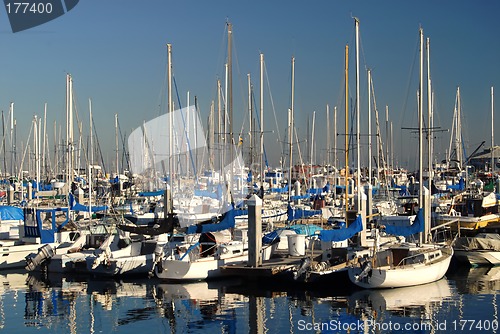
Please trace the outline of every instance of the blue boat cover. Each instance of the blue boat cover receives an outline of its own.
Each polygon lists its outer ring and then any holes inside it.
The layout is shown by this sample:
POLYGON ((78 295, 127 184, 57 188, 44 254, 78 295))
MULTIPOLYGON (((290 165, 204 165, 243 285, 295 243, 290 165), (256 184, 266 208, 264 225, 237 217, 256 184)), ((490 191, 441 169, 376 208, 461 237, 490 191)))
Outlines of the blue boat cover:
POLYGON ((139 192, 139 194, 138 195, 142 197, 157 196, 162 196, 164 194, 164 190, 157 190, 159 191, 143 192, 139 192))
POLYGON ((395 226, 387 225, 385 228, 386 233, 393 235, 404 236, 409 236, 420 232, 424 232, 424 223, 423 210, 424 209, 420 208, 414 221, 412 225, 408 226, 395 226))
POLYGON ((460 178, 459 182, 458 184, 448 185, 447 184, 446 189, 457 190, 461 191, 465 189, 465 182, 463 178, 460 178))
POLYGON ((298 208, 293 208, 289 205, 287 209, 288 221, 293 221, 299 219, 311 217, 317 215, 321 215, 323 211, 319 210, 306 210, 298 208))
POLYGON ((90 212, 96 212, 105 211, 109 208, 106 206, 93 206, 90 208, 89 206, 83 205, 77 202, 73 195, 70 192, 69 197, 70 205, 70 209, 74 211, 90 212))
POLYGON ((286 186, 282 188, 276 187, 278 188, 270 188, 270 191, 274 193, 284 193, 288 192, 288 185, 284 185, 286 186))
POLYGON ((322 193, 323 192, 323 188, 310 188, 308 189, 307 189, 306 193, 311 194, 315 194, 317 195, 322 193))
POLYGON ((361 215, 358 215, 354 222, 350 224, 347 228, 334 229, 330 230, 321 230, 319 235, 319 239, 323 241, 330 242, 338 242, 346 240, 350 238, 359 232, 363 230, 363 227, 361 215))
POLYGON ((18 207, 10 206, 0 206, 0 218, 2 221, 7 220, 24 220, 24 214, 22 209, 18 207))
POLYGON ((322 229, 318 226, 313 224, 296 224, 288 227, 287 229, 295 231, 298 234, 309 236, 316 234, 316 232, 321 230, 322 229))
POLYGON ((327 182, 325 186, 322 188, 311 188, 307 189, 307 193, 310 194, 321 194, 324 192, 328 193, 329 192, 331 187, 329 182, 327 182))
POLYGON ((275 230, 264 235, 262 239, 262 244, 265 245, 269 245, 279 241, 280 240, 280 236, 278 234, 276 230, 275 230))
POLYGON ((187 227, 187 234, 214 232, 220 231, 231 228, 235 227, 235 210, 231 209, 223 215, 223 217, 221 221, 217 223, 209 224, 197 224, 191 225, 187 227))
POLYGON ((290 196, 290 200, 294 201, 297 200, 304 199, 308 199, 310 196, 310 194, 306 194, 302 195, 298 195, 290 196))

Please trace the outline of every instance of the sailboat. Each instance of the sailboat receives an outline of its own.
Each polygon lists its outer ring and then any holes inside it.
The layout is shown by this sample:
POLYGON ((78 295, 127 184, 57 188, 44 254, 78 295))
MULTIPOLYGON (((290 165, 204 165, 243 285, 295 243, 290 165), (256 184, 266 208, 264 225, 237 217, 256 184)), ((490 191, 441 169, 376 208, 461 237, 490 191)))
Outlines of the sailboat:
MULTIPOLYGON (((441 279, 446 273, 449 267, 453 253, 453 249, 448 245, 432 243, 404 242, 397 242, 382 246, 375 242, 371 257, 359 258, 357 265, 352 266, 348 268, 349 279, 355 284, 363 288, 386 288, 405 287, 430 283, 441 279)), ((424 231, 424 224, 423 209, 420 209, 412 225, 408 227, 394 226, 385 226, 385 233, 403 236, 407 236, 424 231)), ((380 230, 375 230, 377 234, 380 230)))
MULTIPOLYGON (((246 261, 248 258, 246 230, 235 228, 235 201, 240 198, 241 193, 237 193, 233 187, 234 177, 242 169, 241 154, 234 156, 235 151, 232 141, 232 110, 231 83, 228 87, 229 93, 229 132, 229 163, 222 168, 225 183, 225 192, 217 215, 212 213, 208 220, 194 222, 185 228, 185 241, 179 244, 169 242, 158 252, 161 252, 154 271, 158 278, 166 280, 203 280, 217 276, 220 272, 220 267, 229 264, 246 261)), ((229 78, 231 78, 231 45, 232 25, 228 22, 228 62, 227 69, 229 78)), ((165 196, 165 206, 169 216, 174 216, 180 219, 179 215, 174 210, 174 203, 171 196, 165 196)), ((173 114, 172 103, 169 103, 169 131, 185 129, 183 124, 174 124, 172 120, 173 114)), ((169 43, 169 101, 171 101, 171 47, 169 43)), ((169 140, 170 147, 169 152, 171 156, 175 153, 172 146, 174 141, 169 140)), ((203 134, 198 138, 204 139, 203 134)), ((174 189, 172 184, 169 191, 174 189)), ((170 170, 174 165, 170 163, 170 170)), ((175 175, 172 171, 169 175, 175 175)))
POLYGON ((167 243, 163 249, 163 253, 155 268, 155 274, 158 278, 170 281, 198 281, 217 277, 221 275, 220 268, 225 265, 240 263, 248 260, 248 247, 245 233, 246 230, 235 229, 233 233, 240 236, 232 236, 230 229, 235 227, 235 209, 232 209, 223 214, 219 221, 211 224, 192 225, 188 227, 186 233, 191 238, 185 238, 186 241, 179 244, 167 243))
MULTIPOLYGON (((450 265, 453 253, 453 249, 449 244, 429 242, 430 222, 426 221, 424 214, 428 217, 430 212, 428 195, 429 191, 423 187, 422 173, 420 173, 419 210, 413 223, 409 226, 379 226, 372 231, 375 237, 371 255, 367 257, 359 257, 357 264, 348 268, 348 275, 352 283, 363 288, 390 288, 414 286, 433 282, 443 278, 450 265), (397 235, 405 237, 409 237, 421 232, 420 239, 424 242, 393 242, 385 244, 380 244, 380 238, 381 234, 397 235), (428 201, 423 201, 425 196, 428 201)), ((423 147, 423 96, 422 92, 423 72, 423 30, 420 28, 420 54, 419 123, 419 153, 420 171, 423 171, 423 161, 422 157, 423 147)))
MULTIPOLYGON (((314 282, 327 279, 331 280, 333 276, 337 280, 341 274, 345 274, 352 261, 365 252, 362 248, 349 246, 348 238, 349 239, 363 230, 363 218, 361 214, 358 214, 355 220, 345 227, 345 223, 337 224, 338 228, 326 230, 320 230, 318 236, 321 243, 322 252, 321 257, 318 261, 313 261, 305 257, 294 273, 294 279, 306 282, 314 282)), ((345 88, 346 102, 345 106, 346 112, 346 134, 348 129, 347 123, 349 106, 347 98, 348 96, 348 45, 345 46, 345 88)), ((348 188, 346 185, 344 194, 346 195, 345 201, 343 218, 347 221, 348 214, 347 210, 349 201, 348 196, 348 188)), ((346 146, 345 154, 346 170, 348 170, 348 150, 346 146)), ((348 142, 346 136, 346 145, 348 142)), ((346 183, 348 178, 345 178, 346 183)))

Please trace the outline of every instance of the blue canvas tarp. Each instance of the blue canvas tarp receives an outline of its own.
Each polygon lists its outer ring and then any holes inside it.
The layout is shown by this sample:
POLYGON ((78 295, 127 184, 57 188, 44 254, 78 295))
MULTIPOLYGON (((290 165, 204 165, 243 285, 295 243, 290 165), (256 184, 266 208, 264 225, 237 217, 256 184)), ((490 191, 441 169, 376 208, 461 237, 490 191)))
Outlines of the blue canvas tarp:
POLYGON ((306 199, 310 198, 310 194, 305 194, 303 195, 298 195, 290 196, 290 200, 294 201, 302 199, 306 199))
POLYGON ((147 197, 162 196, 164 194, 164 190, 160 190, 156 191, 144 192, 139 192, 139 194, 138 195, 142 197, 147 197))
POLYGON ((235 210, 231 209, 223 215, 223 217, 221 221, 217 223, 209 224, 197 224, 188 226, 186 234, 189 234, 215 232, 224 230, 235 227, 235 210))
POLYGON ((363 230, 363 227, 361 215, 358 215, 354 222, 350 224, 347 228, 334 229, 330 230, 321 230, 319 235, 319 239, 323 241, 330 242, 338 242, 346 240, 352 237, 359 232, 363 230))
POLYGON ((286 187, 280 188, 270 188, 270 191, 274 193, 284 193, 288 192, 288 185, 284 186, 286 187))
POLYGON ((393 235, 404 236, 409 236, 417 233, 424 232, 424 224, 423 209, 419 209, 419 210, 415 219, 412 225, 408 226, 395 226, 387 225, 385 228, 386 233, 393 235))
POLYGON ((22 209, 18 207, 10 206, 0 206, 0 218, 2 221, 13 220, 24 220, 24 214, 22 209))
POLYGON ((265 245, 269 245, 275 243, 275 242, 279 242, 280 238, 276 230, 275 230, 264 235, 262 239, 262 244, 265 245))
POLYGON ((296 232, 296 234, 300 234, 308 236, 312 236, 313 235, 318 231, 322 229, 319 226, 311 224, 296 224, 288 227, 287 229, 292 230, 296 232))
POLYGON ((91 212, 96 212, 105 211, 109 208, 106 206, 94 206, 90 207, 85 205, 83 205, 77 202, 72 194, 70 194, 69 197, 70 205, 70 209, 74 211, 91 212))
POLYGON ((310 188, 306 190, 307 194, 311 194, 318 195, 323 193, 323 188, 310 188))
POLYGON ((306 210, 298 208, 293 208, 289 205, 287 209, 288 221, 294 221, 294 220, 306 218, 311 217, 317 215, 321 215, 323 211, 319 210, 306 210))

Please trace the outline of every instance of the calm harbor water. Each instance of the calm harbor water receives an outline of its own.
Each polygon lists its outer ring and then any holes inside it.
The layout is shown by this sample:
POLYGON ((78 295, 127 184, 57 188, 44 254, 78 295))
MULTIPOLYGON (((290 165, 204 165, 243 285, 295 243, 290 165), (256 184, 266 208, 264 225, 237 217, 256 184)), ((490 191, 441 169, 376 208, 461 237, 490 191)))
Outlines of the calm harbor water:
POLYGON ((39 274, 9 271, 0 273, 0 330, 9 333, 232 333, 403 333, 454 333, 458 332, 489 333, 499 333, 498 294, 500 287, 500 267, 486 268, 473 268, 453 267, 449 272, 446 279, 427 285, 408 288, 372 291, 355 289, 348 285, 332 283, 305 289, 298 287, 270 286, 264 282, 251 283, 231 280, 185 284, 167 284, 156 279, 103 280, 90 277, 61 275, 44 277, 39 274))

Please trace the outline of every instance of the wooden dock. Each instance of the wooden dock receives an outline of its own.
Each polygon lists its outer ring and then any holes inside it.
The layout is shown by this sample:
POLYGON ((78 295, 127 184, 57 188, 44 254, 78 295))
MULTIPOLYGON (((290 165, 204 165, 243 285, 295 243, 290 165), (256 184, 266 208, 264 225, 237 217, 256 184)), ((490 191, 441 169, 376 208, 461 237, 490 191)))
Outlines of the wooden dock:
POLYGON ((273 277, 275 278, 293 274, 292 270, 298 267, 303 259, 307 257, 314 259, 321 255, 321 250, 313 251, 313 254, 309 249, 304 256, 300 256, 282 255, 274 257, 268 260, 263 261, 261 266, 253 267, 246 262, 239 264, 226 265, 221 267, 221 272, 223 276, 242 277, 250 279, 269 278, 273 277))

